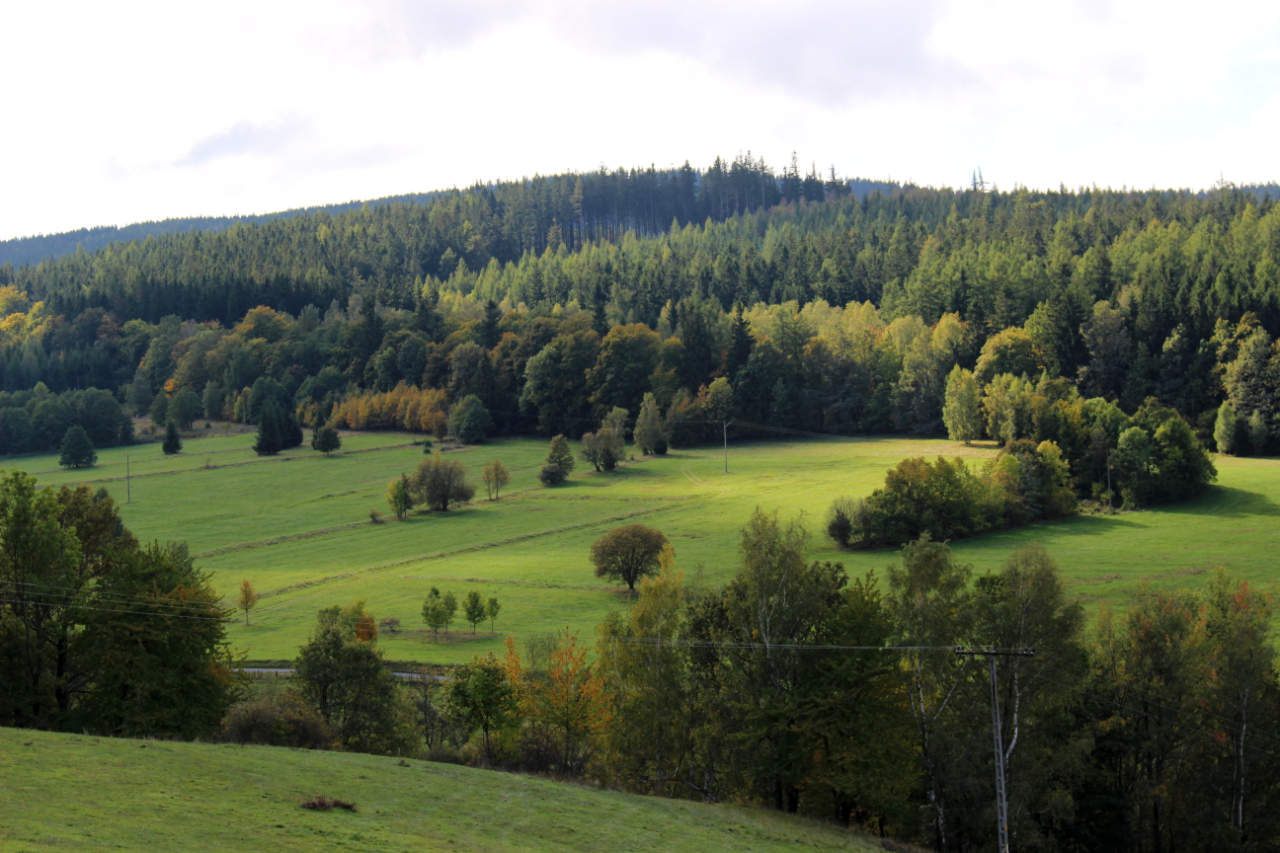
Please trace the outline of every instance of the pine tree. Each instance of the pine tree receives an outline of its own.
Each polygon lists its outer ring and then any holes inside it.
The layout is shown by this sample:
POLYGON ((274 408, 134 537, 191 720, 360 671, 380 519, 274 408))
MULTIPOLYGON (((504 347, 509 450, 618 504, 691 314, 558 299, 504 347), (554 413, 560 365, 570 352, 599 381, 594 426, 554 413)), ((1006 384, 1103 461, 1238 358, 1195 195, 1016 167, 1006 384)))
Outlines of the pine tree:
POLYGON ((162 445, 162 450, 165 455, 172 455, 182 451, 182 444, 176 422, 172 418, 166 421, 166 432, 164 441, 162 445))
POLYGON ((62 445, 59 464, 64 467, 76 468, 91 467, 96 463, 97 455, 91 440, 84 428, 79 425, 74 425, 67 429, 62 445))
POLYGON ((730 344, 726 354, 725 371, 731 380, 735 379, 739 370, 745 366, 750 356, 755 343, 744 315, 742 305, 738 305, 730 326, 730 344))

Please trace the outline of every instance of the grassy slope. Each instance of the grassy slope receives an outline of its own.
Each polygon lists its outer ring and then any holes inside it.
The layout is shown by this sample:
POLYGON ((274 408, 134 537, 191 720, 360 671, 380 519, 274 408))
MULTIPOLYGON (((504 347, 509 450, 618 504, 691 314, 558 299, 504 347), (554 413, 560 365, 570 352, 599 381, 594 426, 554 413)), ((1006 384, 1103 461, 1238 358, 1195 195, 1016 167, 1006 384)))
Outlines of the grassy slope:
MULTIPOLYGON (((514 477, 500 502, 481 501, 447 515, 415 515, 404 523, 368 524, 370 508, 385 510, 385 483, 423 458, 407 435, 373 434, 347 437, 343 453, 327 459, 304 448, 262 461, 251 452, 252 435, 188 440, 185 453, 165 459, 156 445, 103 451, 97 468, 73 473, 58 468, 54 455, 14 460, 46 483, 102 481, 117 498, 124 498, 124 456, 131 455, 133 502, 123 508, 124 519, 141 538, 186 539, 223 594, 231 596, 242 577, 251 578, 263 596, 251 627, 238 626, 231 637, 255 659, 290 659, 309 632, 317 607, 364 598, 378 618, 397 617, 414 632, 379 638, 390 658, 453 662, 483 651, 500 651, 502 634, 523 637, 568 626, 588 635, 607 611, 625 606, 628 599, 616 586, 594 578, 587 556, 591 541, 627 519, 641 521, 667 532, 692 583, 722 583, 736 568, 737 531, 757 505, 789 515, 805 512, 817 558, 842 560, 851 572, 881 569, 896 558, 894 552, 839 554, 819 532, 828 505, 838 494, 863 495, 882 483, 885 470, 906 456, 966 455, 977 462, 994 454, 990 447, 967 448, 942 440, 868 439, 731 446, 729 475, 717 447, 686 450, 632 465, 610 476, 579 470, 565 487, 545 490, 535 479, 545 454, 545 442, 516 439, 456 452, 475 480, 487 459, 502 458, 514 477), (473 588, 504 603, 497 636, 471 635, 460 614, 451 643, 432 644, 420 629, 420 602, 433 584, 461 595, 473 588)), ((1018 544, 1039 539, 1061 564, 1072 593, 1091 605, 1104 600, 1122 606, 1146 584, 1169 589, 1199 582, 1193 577, 1219 565, 1264 586, 1272 583, 1271 556, 1280 550, 1280 462, 1220 458, 1220 484, 1202 499, 1172 508, 1110 517, 1081 517, 955 543, 960 556, 981 571, 996 569, 1018 544)))
POLYGON ((518 776, 431 763, 353 754, 99 738, 0 728, 0 849, 11 851, 97 850, 234 851, 412 850, 545 851, 874 850, 880 847, 838 828, 762 810, 703 805, 601 791, 518 776), (299 807, 303 799, 321 794, 354 802, 359 812, 310 812, 299 807))

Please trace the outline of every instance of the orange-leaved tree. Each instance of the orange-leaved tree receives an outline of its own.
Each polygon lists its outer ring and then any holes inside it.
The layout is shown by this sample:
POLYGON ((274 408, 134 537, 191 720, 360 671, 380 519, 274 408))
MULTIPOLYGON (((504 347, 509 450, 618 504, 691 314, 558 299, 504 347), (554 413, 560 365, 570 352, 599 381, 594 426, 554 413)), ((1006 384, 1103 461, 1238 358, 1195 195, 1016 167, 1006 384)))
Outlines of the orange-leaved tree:
POLYGON ((566 631, 552 652, 545 684, 527 685, 534 719, 551 733, 557 745, 560 773, 573 776, 580 775, 585 769, 591 754, 591 739, 606 726, 608 719, 607 705, 604 700, 604 680, 592 672, 587 662, 587 649, 579 646, 577 634, 566 631))

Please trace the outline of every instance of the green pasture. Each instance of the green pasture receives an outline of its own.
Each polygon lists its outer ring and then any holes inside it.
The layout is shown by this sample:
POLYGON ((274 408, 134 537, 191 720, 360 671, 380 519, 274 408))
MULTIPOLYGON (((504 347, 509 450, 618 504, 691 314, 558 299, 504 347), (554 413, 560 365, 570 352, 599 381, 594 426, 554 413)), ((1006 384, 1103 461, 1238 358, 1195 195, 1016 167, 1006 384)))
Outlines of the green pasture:
POLYGON ((400 850, 545 851, 875 850, 881 846, 837 827, 762 809, 700 804, 616 793, 511 774, 361 754, 104 738, 0 728, 0 849, 14 853, 69 850, 260 851, 400 850), (320 795, 355 803, 357 811, 308 812, 300 803, 320 795))
MULTIPOLYGON (((410 434, 346 435, 342 451, 327 458, 304 447, 269 459, 252 454, 252 434, 189 439, 182 454, 164 458, 157 444, 105 450, 92 470, 64 471, 53 456, 18 457, 11 462, 50 484, 85 481, 106 486, 121 503, 125 521, 141 539, 184 540, 230 602, 242 577, 250 579, 263 596, 249 626, 237 624, 231 640, 253 660, 291 659, 309 634, 318 608, 363 599, 378 619, 399 618, 406 631, 378 638, 389 659, 449 663, 501 648, 504 636, 523 637, 568 628, 588 637, 607 612, 628 606, 624 587, 595 578, 587 555, 592 541, 617 524, 638 521, 665 531, 691 584, 719 584, 736 571, 738 530, 757 505, 789 518, 802 512, 811 531, 814 558, 841 560, 852 574, 883 568, 897 557, 893 551, 839 553, 821 533, 827 508, 837 495, 863 495, 882 484, 885 471, 906 456, 965 456, 979 463, 995 449, 937 440, 870 438, 731 444, 728 474, 720 447, 688 449, 630 463, 612 474, 593 473, 584 462, 565 486, 547 490, 535 480, 547 449, 543 440, 511 439, 449 452, 464 463, 479 491, 475 503, 444 514, 416 513, 403 523, 390 518, 385 499, 386 483, 424 458, 410 434), (504 606, 493 635, 484 624, 474 636, 460 614, 449 635, 434 644, 420 617, 421 602, 433 585, 462 597, 472 588, 504 606), (494 457, 504 461, 513 479, 498 502, 485 501, 479 470, 494 457), (370 524, 369 510, 383 511, 386 523, 370 524)), ((1280 461, 1221 457, 1219 483, 1200 500, 1168 508, 1109 516, 1089 515, 955 543, 955 549, 980 572, 996 569, 1020 543, 1039 540, 1059 562, 1071 591, 1091 608, 1105 600, 1122 607, 1144 588, 1196 587, 1216 565, 1270 588, 1280 547, 1280 461)))

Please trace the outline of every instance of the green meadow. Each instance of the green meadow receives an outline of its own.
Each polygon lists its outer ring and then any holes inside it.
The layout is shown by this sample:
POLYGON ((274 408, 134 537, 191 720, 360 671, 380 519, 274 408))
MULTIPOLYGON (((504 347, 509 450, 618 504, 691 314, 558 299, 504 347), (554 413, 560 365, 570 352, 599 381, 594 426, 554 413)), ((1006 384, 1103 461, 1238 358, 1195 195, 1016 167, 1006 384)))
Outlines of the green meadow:
POLYGON ((159 850, 168 851, 410 851, 625 851, 796 850, 867 851, 881 849, 878 843, 836 827, 767 810, 692 803, 599 790, 511 774, 361 754, 106 738, 0 728, 0 774, 6 795, 0 798, 0 849, 7 851, 159 850), (308 811, 300 804, 320 795, 353 803, 357 811, 308 811))
MULTIPOLYGON (((141 539, 184 540, 230 604, 242 578, 250 579, 262 596, 248 626, 241 620, 231 631, 231 641, 253 661, 289 660, 308 636, 319 608, 363 599, 378 619, 399 618, 404 631, 380 635, 379 644, 390 660, 453 663, 487 651, 501 652, 504 636, 523 638, 568 628, 588 638, 605 614, 628 605, 625 588, 595 577, 588 556, 590 543, 616 525, 638 521, 666 532, 690 584, 713 585, 726 581, 736 570, 738 530, 757 506, 789 518, 803 513, 812 537, 814 558, 840 560, 852 574, 882 569, 897 557, 893 551, 841 553, 821 534, 827 509, 835 496, 865 494, 882 484, 886 470, 907 456, 964 456, 977 463, 995 454, 993 446, 967 447, 941 439, 865 438, 731 444, 727 474, 721 447, 687 449, 629 463, 613 474, 595 473, 582 461, 567 485, 547 490, 535 478, 547 452, 545 441, 513 438, 449 452, 465 465, 479 494, 473 504, 445 513, 416 513, 399 523, 390 515, 385 498, 387 482, 421 462, 423 448, 408 434, 347 434, 341 451, 328 458, 305 447, 267 458, 256 457, 249 434, 187 439, 183 453, 165 458, 157 444, 102 450, 97 467, 75 471, 59 469, 56 455, 17 457, 9 461, 48 484, 85 482, 106 487, 120 503, 125 522, 141 539), (460 613, 448 636, 434 642, 420 619, 421 602, 433 585, 461 597, 473 589, 503 604, 494 634, 483 624, 475 634, 460 613), (498 501, 486 501, 479 478, 482 465, 497 457, 511 470, 512 482, 498 501), (370 523, 373 508, 383 513, 385 523, 370 523)), ((1088 515, 954 543, 955 550, 980 573, 997 568, 1019 544, 1040 540, 1059 562, 1070 589, 1093 613, 1103 601, 1120 608, 1144 590, 1195 587, 1218 565, 1267 589, 1275 583, 1275 555, 1280 553, 1280 461, 1218 457, 1219 481, 1203 498, 1177 506, 1117 515, 1088 515)))

